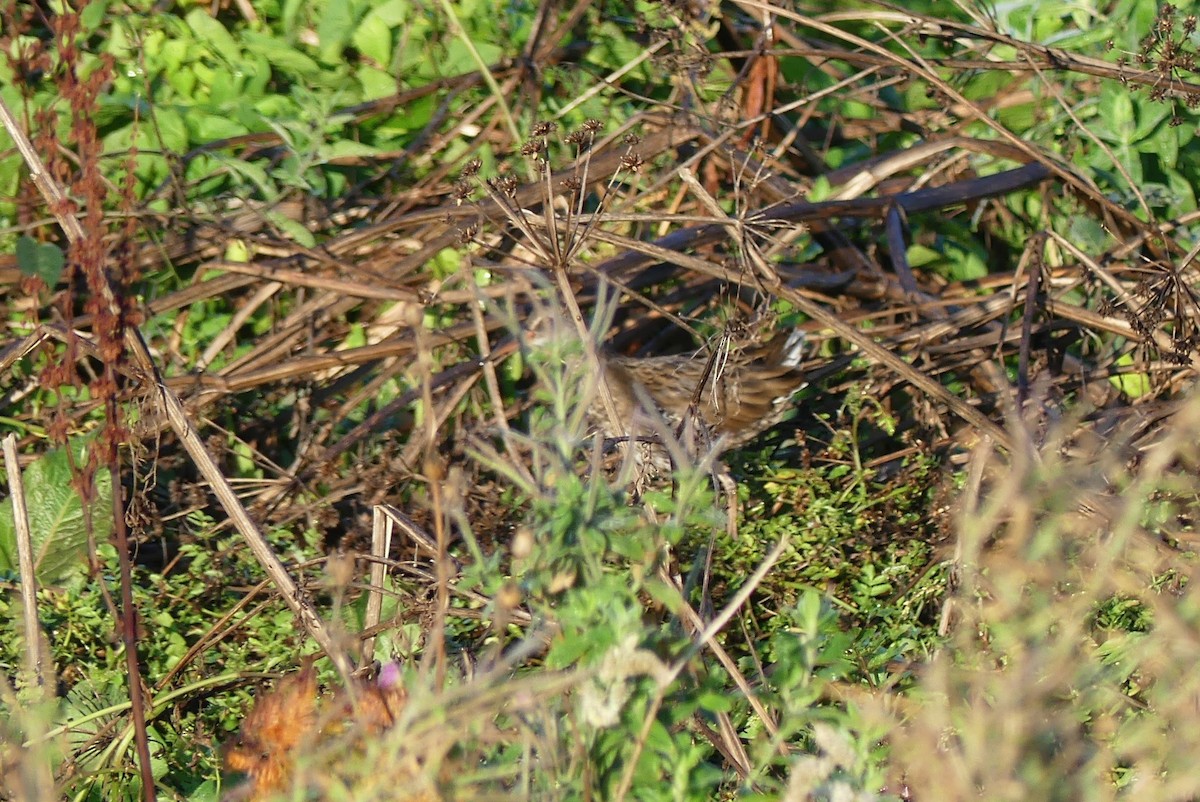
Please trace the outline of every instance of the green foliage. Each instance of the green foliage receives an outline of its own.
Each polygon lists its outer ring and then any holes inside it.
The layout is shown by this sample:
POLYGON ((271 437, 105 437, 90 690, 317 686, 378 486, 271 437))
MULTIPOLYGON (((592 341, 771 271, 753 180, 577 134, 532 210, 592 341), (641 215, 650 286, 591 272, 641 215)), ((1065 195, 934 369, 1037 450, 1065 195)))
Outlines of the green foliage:
POLYGON ((22 275, 39 277, 49 287, 53 287, 57 282, 65 262, 64 254, 59 247, 51 243, 39 243, 29 236, 22 236, 17 239, 16 250, 17 263, 22 275))
MULTIPOLYGON (((35 577, 39 583, 53 583, 83 566, 89 540, 89 528, 96 542, 105 542, 111 531, 113 510, 111 476, 107 470, 98 470, 93 474, 78 478, 78 472, 87 462, 86 446, 80 441, 71 447, 71 454, 64 448, 53 449, 25 468, 23 478, 35 577), (90 479, 90 499, 86 504, 78 489, 78 481, 90 479)), ((12 497, 0 502, 0 572, 16 573, 18 565, 17 539, 12 497)))
MULTIPOLYGON (((241 672, 254 672, 294 661, 302 646, 294 615, 278 600, 266 601, 262 609, 251 608, 237 620, 236 636, 212 641, 185 666, 179 662, 201 638, 211 638, 212 610, 230 610, 243 595, 231 583, 256 584, 262 571, 245 550, 232 548, 233 540, 206 534, 181 547, 179 563, 188 569, 163 572, 136 570, 134 606, 143 613, 138 644, 144 676, 157 681, 179 671, 173 685, 152 695, 155 706, 150 712, 156 780, 166 787, 193 789, 193 799, 210 798, 218 781, 215 745, 234 730, 247 709, 248 692, 220 695, 201 705, 216 690, 234 683, 241 672)), ((137 776, 134 770, 125 651, 113 640, 114 622, 100 585, 118 573, 115 550, 107 544, 100 547, 101 575, 96 579, 75 571, 62 586, 38 593, 39 620, 48 635, 53 671, 70 689, 59 705, 50 727, 65 733, 60 752, 84 756, 74 788, 85 799, 137 798, 137 776)), ((16 599, 8 595, 0 597, 0 669, 9 674, 23 661, 16 599)), ((0 702, 0 718, 14 713, 0 702)))
MULTIPOLYGON (((955 600, 966 623, 946 639, 948 537, 930 513, 938 484, 955 485, 912 431, 913 411, 865 386, 840 387, 844 401, 794 419, 800 436, 730 455, 744 516, 739 537, 726 533, 709 472, 686 468, 634 504, 586 437, 593 382, 575 334, 499 365, 501 404, 523 403, 522 434, 463 426, 483 478, 501 483, 502 538, 481 538, 460 496, 429 506, 452 522, 451 555, 460 562, 443 631, 428 626, 432 584, 420 559, 388 578, 377 653, 431 665, 445 644, 446 688, 414 688, 411 720, 351 755, 309 755, 326 798, 395 799, 391 773, 415 765, 439 772, 460 796, 573 799, 875 799, 900 795, 896 776, 965 767, 963 790, 944 798, 1101 798, 1190 770, 1188 749, 1161 744, 1161 733, 1195 731, 1172 694, 1187 698, 1196 612, 1181 573, 1157 570, 1148 578, 1126 567, 1109 531, 1072 538, 1075 468, 1012 467, 1021 483, 989 479, 1011 520, 982 504, 961 528, 982 543, 1016 533, 1014 555, 997 550, 955 600), (683 613, 725 609, 779 542, 784 553, 725 627, 704 642, 683 613), (419 750, 449 732, 452 743, 433 760, 419 750)), ((256 19, 190 2, 174 8, 98 0, 81 12, 82 75, 110 56, 119 68, 94 109, 111 187, 133 172, 135 199, 158 211, 183 207, 206 220, 229 206, 254 209, 270 236, 234 231, 214 256, 248 266, 260 247, 311 253, 374 278, 378 263, 328 248, 327 218, 350 196, 388 203, 417 175, 444 183, 460 159, 477 154, 491 176, 505 156, 495 131, 561 115, 564 126, 594 116, 615 131, 648 102, 670 99, 672 112, 730 100, 739 65, 723 57, 712 20, 681 20, 673 6, 647 3, 590 5, 563 36, 581 47, 554 64, 522 64, 523 46, 536 29, 534 3, 296 0, 254 4, 256 19), (477 71, 480 63, 509 71, 511 96, 450 82, 396 106, 380 100, 477 71), (288 216, 278 201, 314 203, 323 219, 288 216), (473 116, 490 102, 521 117, 515 121, 473 116)), ((1035 81, 1025 70, 945 67, 966 37, 897 34, 867 14, 836 25, 935 72, 944 85, 881 69, 887 87, 862 95, 845 80, 862 63, 781 47, 780 83, 806 100, 805 117, 832 122, 820 156, 833 169, 914 146, 949 106, 945 88, 978 105, 953 131, 986 142, 1012 136, 1074 166, 1122 205, 1145 218, 1181 220, 1196 209, 1195 131, 1172 101, 1111 79, 1049 70, 1035 81)), ((291 667, 310 644, 281 600, 252 594, 264 575, 239 538, 197 512, 164 523, 162 565, 147 559, 134 571, 134 605, 141 613, 137 654, 150 687, 154 781, 188 800, 217 799, 221 782, 215 748, 240 722, 251 699, 242 676, 291 667)), ((112 495, 106 470, 96 473, 91 511, 101 571, 85 576, 83 508, 63 450, 40 458, 25 471, 40 584, 38 612, 64 692, 49 714, 54 766, 75 760, 68 793, 79 799, 137 799, 124 649, 114 637, 112 495)), ((372 385, 368 401, 305 376, 279 392, 239 391, 213 420, 229 475, 261 485, 282 474, 302 485, 305 504, 324 491, 298 464, 291 428, 346 430, 424 379, 422 364, 372 385)), ((981 284, 1022 255, 1032 234, 1050 225, 1092 255, 1112 246, 1109 229, 1070 200, 1038 189, 964 212, 913 215, 905 258, 926 276, 981 284), (982 212, 1001 218, 982 236, 975 222, 982 212)), ((233 298, 212 297, 152 315, 142 328, 187 370, 224 371, 280 325, 322 316, 302 293, 281 294, 246 316, 233 298), (235 326, 228 348, 206 352, 235 326)), ((1010 4, 988 11, 998 32, 1110 61, 1149 47, 1143 37, 1158 24, 1153 3, 1125 0, 1105 8, 1063 3, 1010 4)), ((510 280, 506 267, 472 263, 441 240, 419 268, 426 334, 461 323, 464 306, 436 296, 444 289, 497 288, 510 280)), ((0 154, 0 211, 19 270, 54 286, 65 264, 60 248, 17 232, 22 165, 16 154, 0 154)), ((8 60, 0 62, 0 96, 70 142, 65 102, 51 79, 19 84, 8 60)), ((343 635, 364 627, 367 596, 309 577, 308 589, 343 635)), ((23 659, 15 592, 0 595, 0 668, 14 676, 23 659)), ((380 343, 367 303, 338 314, 337 348, 380 343)), ((135 290, 151 301, 208 277, 150 267, 135 290)), ((1123 353, 1109 381, 1131 399, 1154 392, 1153 375, 1123 353)), ((1158 534, 1178 511, 1165 501, 1112 516, 1158 534)), ((22 742, 30 719, 13 699, 1 697, 4 741, 22 742)), ((336 471, 395 456, 374 440, 320 469, 336 471)), ((10 500, 0 510, 0 572, 15 570, 10 500)), ((306 534, 272 533, 277 550, 299 560, 317 556, 306 534)), ((941 167, 985 174, 1003 160, 971 154, 941 167)), ((917 3, 948 22, 972 23, 970 7, 917 3)), ((846 186, 818 175, 807 200, 839 198, 846 186)), ((797 231, 796 262, 820 259, 825 247, 797 231)), ((407 483, 415 470, 407 447, 388 480, 407 483)), ((1026 54, 1010 44, 990 44, 988 58, 1016 61, 1026 54)), ((373 204, 345 230, 376 225, 373 204)), ((496 411, 473 395, 455 407, 496 411)), ((417 408, 421 423, 444 410, 417 408)))

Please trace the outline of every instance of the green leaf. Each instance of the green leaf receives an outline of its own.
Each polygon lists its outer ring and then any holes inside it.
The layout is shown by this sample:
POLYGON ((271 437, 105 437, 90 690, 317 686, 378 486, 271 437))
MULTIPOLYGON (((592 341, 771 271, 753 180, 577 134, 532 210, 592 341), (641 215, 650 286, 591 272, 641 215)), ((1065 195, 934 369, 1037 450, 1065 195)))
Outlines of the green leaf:
POLYGON ((238 103, 244 99, 243 91, 244 80, 239 71, 236 75, 232 69, 222 68, 215 69, 209 84, 210 99, 214 103, 220 105, 238 103))
POLYGON ((355 32, 352 40, 355 47, 366 57, 370 59, 380 68, 385 68, 390 64, 392 52, 392 30, 379 16, 372 15, 364 19, 355 32))
POLYGON ((1100 253, 1110 241, 1110 236, 1096 219, 1090 216, 1080 215, 1075 215, 1070 218, 1068 233, 1068 239, 1077 245, 1087 253, 1100 253))
MULTIPOLYGON (((25 469, 23 479, 36 578, 41 583, 53 583, 84 561, 88 543, 83 501, 73 485, 70 465, 66 449, 60 448, 45 454, 25 469)), ((94 499, 89 506, 95 539, 99 542, 107 541, 112 525, 112 497, 111 476, 107 470, 99 470, 94 477, 94 499)), ((0 570, 16 571, 18 565, 15 522, 11 496, 0 503, 0 570)), ((77 466, 84 464, 86 454, 77 442, 75 462, 77 466)))
POLYGON ((305 78, 316 78, 322 71, 317 62, 283 40, 264 34, 246 30, 241 37, 250 52, 264 57, 275 70, 305 78))
POLYGON ((356 76, 362 88, 362 96, 364 100, 377 99, 394 95, 398 90, 396 78, 385 70, 364 66, 357 70, 356 76))
POLYGON ((183 116, 178 110, 168 107, 161 107, 156 111, 153 129, 158 133, 161 139, 161 146, 164 151, 183 153, 188 149, 189 142, 187 129, 183 116))
POLYGON ((1134 143, 1141 143, 1151 135, 1159 125, 1165 123, 1174 111, 1170 106, 1156 103, 1152 104, 1144 101, 1137 104, 1137 122, 1131 138, 1134 143))
MULTIPOLYGON (((1131 398, 1136 399, 1151 392, 1153 388, 1148 375, 1141 372, 1129 372, 1116 375, 1110 377, 1110 382, 1120 391, 1131 398)), ((1128 368, 1134 365, 1134 358, 1132 354, 1127 353, 1116 359, 1116 365, 1121 368, 1128 368)))
POLYGON ((412 23, 413 9, 411 0, 388 0, 374 8, 368 13, 366 20, 377 19, 383 22, 388 28, 395 28, 405 24, 412 23))
POLYGON ((79 13, 79 21, 83 30, 89 32, 97 30, 104 21, 108 8, 110 0, 96 0, 85 5, 79 13))
POLYGON ((5 198, 3 202, 7 204, 15 197, 20 184, 24 163, 19 156, 4 159, 0 159, 0 198, 5 198))
POLYGON ((203 114, 197 110, 186 118, 187 123, 190 128, 193 141, 206 143, 243 135, 250 131, 246 126, 228 117, 217 114, 203 114))
POLYGON ((189 47, 189 42, 184 40, 172 39, 163 44, 160 56, 162 67, 169 80, 184 68, 185 63, 190 61, 192 57, 189 47))
POLYGON ((331 63, 340 58, 342 51, 352 35, 355 22, 354 11, 349 2, 332 2, 327 4, 318 26, 318 36, 320 43, 319 57, 323 62, 331 63))
POLYGON ((376 156, 380 153, 379 149, 370 145, 352 140, 339 140, 319 146, 318 151, 318 157, 322 160, 351 157, 356 158, 368 158, 376 156))
POLYGON ((266 217, 277 227, 297 243, 307 248, 313 248, 317 244, 314 235, 301 223, 276 212, 272 211, 266 213, 266 217))
POLYGON ((1194 184, 1175 170, 1167 170, 1167 183, 1175 199, 1176 214, 1185 214, 1193 211, 1197 208, 1194 184))
POLYGON ((50 243, 40 243, 28 236, 23 235, 17 239, 16 256, 18 267, 24 276, 39 276, 48 288, 56 285, 61 274, 65 261, 64 254, 58 246, 50 243))
POLYGON ((225 61, 231 64, 236 64, 240 59, 242 54, 240 48, 230 33, 221 23, 214 19, 202 8, 195 8, 187 14, 185 21, 197 38, 211 46, 225 61))
POLYGON ((1136 126, 1133 103, 1128 90, 1115 84, 1115 82, 1105 82, 1101 91, 1101 106, 1104 111, 1101 122, 1096 126, 1097 134, 1111 143, 1124 144, 1132 143, 1136 126))

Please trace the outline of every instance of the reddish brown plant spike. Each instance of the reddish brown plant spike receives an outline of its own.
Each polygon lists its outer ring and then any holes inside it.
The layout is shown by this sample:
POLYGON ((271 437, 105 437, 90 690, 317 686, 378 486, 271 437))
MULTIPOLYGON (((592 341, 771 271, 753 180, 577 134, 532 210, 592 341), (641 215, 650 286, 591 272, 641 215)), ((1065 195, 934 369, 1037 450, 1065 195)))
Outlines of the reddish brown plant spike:
POLYGON ((537 137, 545 137, 557 129, 557 123, 552 121, 541 121, 533 125, 532 136, 537 137))
POLYGON ((482 166, 482 161, 478 158, 473 158, 465 164, 461 173, 461 178, 472 178, 478 174, 482 166))

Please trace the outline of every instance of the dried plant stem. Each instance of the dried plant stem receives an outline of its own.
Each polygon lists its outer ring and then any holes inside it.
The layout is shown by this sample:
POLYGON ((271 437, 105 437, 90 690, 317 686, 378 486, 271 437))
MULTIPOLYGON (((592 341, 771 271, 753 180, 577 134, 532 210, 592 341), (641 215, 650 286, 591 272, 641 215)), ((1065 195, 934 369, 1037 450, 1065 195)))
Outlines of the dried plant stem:
POLYGON ((29 682, 35 683, 38 688, 44 688, 44 677, 42 672, 41 635, 37 614, 36 599, 37 582, 34 569, 31 536, 22 478, 19 466, 15 434, 8 434, 3 441, 3 452, 13 509, 18 555, 23 624, 26 644, 26 669, 29 682))
MULTIPOLYGON (((394 523, 394 519, 387 517, 382 508, 377 506, 373 509, 371 554, 374 559, 371 563, 367 602, 363 627, 364 631, 372 631, 379 622, 381 618, 384 588, 387 570, 386 561, 390 552, 394 523)), ((374 658, 375 637, 372 636, 365 639, 362 645, 362 663, 369 664, 374 658)))
POLYGON ((612 430, 620 439, 623 444, 628 432, 623 421, 617 411, 614 399, 605 379, 597 347, 590 333, 570 283, 570 279, 565 264, 552 268, 561 296, 573 323, 583 343, 589 370, 598 377, 597 390, 606 414, 613 425, 612 430))
POLYGON ((463 28, 453 5, 449 0, 438 0, 449 24, 451 32, 456 36, 466 49, 477 66, 480 75, 491 92, 513 140, 518 141, 522 138, 506 99, 506 94, 497 83, 490 67, 483 60, 471 38, 463 28))
MULTIPOLYGON (((424 435, 420 442, 425 453, 422 463, 422 472, 428 485, 436 547, 436 601, 433 619, 427 638, 426 666, 431 660, 435 687, 439 691, 444 687, 446 672, 445 626, 449 608, 449 596, 448 545, 443 511, 443 483, 446 478, 445 460, 436 452, 437 432, 440 427, 437 413, 434 407, 432 390, 433 366, 432 339, 423 319, 414 319, 412 323, 416 341, 417 368, 420 381, 423 413, 424 435)), ((447 410, 448 415, 456 402, 452 401, 447 410)))
POLYGON ((517 470, 532 484, 532 477, 519 455, 513 447, 511 433, 505 413, 505 405, 501 392, 494 362, 491 358, 492 350, 480 302, 470 305, 473 322, 476 328, 476 340, 480 355, 480 362, 485 384, 492 406, 493 419, 505 449, 510 458, 513 469, 517 470))

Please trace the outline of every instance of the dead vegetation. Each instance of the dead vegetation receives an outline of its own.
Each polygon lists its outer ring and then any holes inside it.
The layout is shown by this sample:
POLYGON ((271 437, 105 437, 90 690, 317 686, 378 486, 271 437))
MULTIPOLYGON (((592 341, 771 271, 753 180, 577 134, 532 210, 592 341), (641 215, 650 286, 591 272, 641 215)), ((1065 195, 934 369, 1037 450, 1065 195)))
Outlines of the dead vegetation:
MULTIPOLYGON (((213 142, 172 157, 179 171, 143 198, 101 176, 83 108, 95 103, 102 81, 61 88, 74 109, 75 164, 48 126, 28 117, 7 124, 39 138, 19 200, 23 230, 67 247, 67 270, 56 287, 19 274, 15 257, 0 257, 11 320, 37 326, 0 359, 8 414, 62 439, 104 417, 108 450, 100 463, 131 466, 129 553, 155 568, 176 569, 185 516, 200 509, 246 538, 310 633, 349 679, 354 651, 321 623, 309 587, 297 587, 260 532, 304 528, 331 550, 365 551, 372 507, 388 502, 410 513, 414 536, 387 555, 404 575, 408 622, 418 621, 431 648, 443 639, 447 616, 479 617, 479 639, 495 633, 486 616, 517 617, 519 603, 477 598, 460 610, 450 588, 463 561, 517 549, 525 510, 495 460, 526 476, 537 471, 535 450, 521 441, 537 391, 511 367, 529 359, 526 322, 535 309, 559 305, 580 338, 585 364, 597 365, 597 340, 626 356, 702 353, 730 329, 771 317, 807 333, 803 410, 772 443, 793 437, 805 463, 851 459, 833 448, 851 394, 870 398, 875 417, 853 446, 887 492, 917 483, 929 506, 918 521, 882 503, 844 548, 853 562, 895 543, 920 541, 930 568, 962 545, 946 534, 951 475, 974 449, 1012 455, 1101 453, 1096 443, 1120 443, 1111 470, 1139 472, 1146 450, 1161 447, 1196 364, 1197 304, 1189 219, 1166 219, 1113 153, 1109 187, 1071 156, 1070 148, 1105 152, 1111 145, 1077 117, 1078 100, 1106 81, 1173 107, 1174 123, 1200 101, 1189 45, 1195 22, 1165 6, 1132 63, 1115 63, 1013 38, 981 16, 968 23, 927 17, 881 4, 828 15, 734 1, 703 20, 689 4, 663 4, 638 22, 659 86, 595 82, 631 112, 561 130, 545 111, 555 85, 540 76, 574 58, 572 31, 590 6, 543 18, 540 33, 496 65, 337 112, 363 131, 410 104, 436 97, 438 109, 404 152, 330 161, 355 179, 335 199, 294 191, 276 198, 220 197, 193 204, 185 170, 204 153, 271 165, 285 157, 290 143, 266 132, 213 142), (38 383, 89 389, 45 412, 20 406, 38 383), (183 334, 192 316, 224 321, 200 341, 183 334), (1003 121, 1016 109, 1035 121, 1017 132, 1003 121), (975 89, 988 73, 998 77, 990 94, 975 89), (701 24, 714 26, 716 48, 701 36, 701 24), (469 528, 475 555, 460 540, 469 528)), ((1127 511, 1112 484, 1078 481, 1090 527, 1127 511)), ((814 503, 812 496, 767 496, 763 478, 739 467, 765 517, 814 503)), ((1177 517, 1170 533, 1146 539, 1171 552, 1188 544, 1189 522, 1177 517)), ((735 596, 739 576, 716 570, 717 604, 735 596)), ((747 777, 729 732, 707 735, 747 777)), ((936 748, 937 730, 914 728, 912 753, 936 748)), ((127 595, 120 606, 131 653, 137 641, 127 595)), ((1159 459, 1154 468, 1166 475, 1181 463, 1159 459)))

